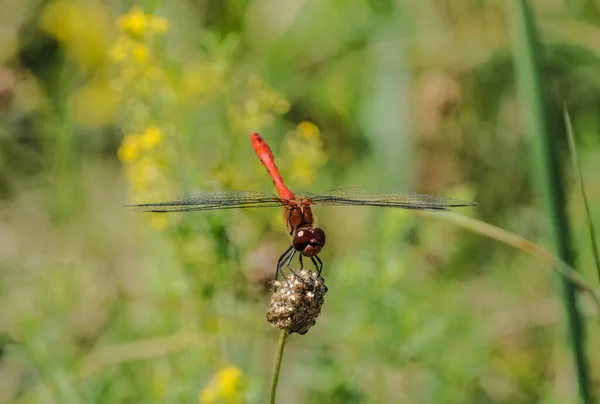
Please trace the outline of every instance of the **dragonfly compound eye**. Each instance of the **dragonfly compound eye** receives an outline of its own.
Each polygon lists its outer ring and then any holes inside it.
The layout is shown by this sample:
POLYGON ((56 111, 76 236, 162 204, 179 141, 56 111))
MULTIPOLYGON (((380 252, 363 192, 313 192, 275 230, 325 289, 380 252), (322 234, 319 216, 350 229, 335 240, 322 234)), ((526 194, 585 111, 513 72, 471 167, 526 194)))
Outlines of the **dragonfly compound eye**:
POLYGON ((326 241, 326 237, 324 232, 322 229, 318 228, 314 228, 312 231, 312 236, 309 242, 311 245, 315 245, 324 246, 326 241))
POLYGON ((293 243, 294 248, 299 251, 303 251, 313 237, 312 232, 309 230, 303 229, 305 230, 299 230, 294 234, 293 243))
POLYGON ((294 246, 297 250, 301 251, 302 255, 309 257, 313 257, 319 254, 325 243, 325 234, 321 228, 315 228, 311 230, 299 230, 294 238, 294 246))

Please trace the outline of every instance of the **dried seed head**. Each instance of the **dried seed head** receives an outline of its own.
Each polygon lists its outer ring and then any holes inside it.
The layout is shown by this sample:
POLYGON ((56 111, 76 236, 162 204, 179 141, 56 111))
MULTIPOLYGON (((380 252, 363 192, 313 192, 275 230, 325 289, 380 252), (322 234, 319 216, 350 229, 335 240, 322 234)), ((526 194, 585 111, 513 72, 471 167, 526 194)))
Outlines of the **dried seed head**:
POLYGON ((324 296, 328 289, 324 284, 324 280, 311 271, 303 270, 296 275, 291 273, 284 281, 275 281, 274 284, 276 291, 272 294, 270 307, 267 313, 267 319, 274 327, 282 329, 288 329, 290 333, 296 332, 302 335, 306 333, 310 327, 314 325, 324 302, 324 296))

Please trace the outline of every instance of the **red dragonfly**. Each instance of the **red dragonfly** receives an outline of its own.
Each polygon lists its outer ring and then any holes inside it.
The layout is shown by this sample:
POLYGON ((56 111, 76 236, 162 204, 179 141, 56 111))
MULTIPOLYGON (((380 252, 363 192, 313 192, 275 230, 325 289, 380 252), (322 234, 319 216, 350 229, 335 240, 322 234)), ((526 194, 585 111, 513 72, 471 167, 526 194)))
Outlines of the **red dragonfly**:
POLYGON ((326 238, 324 231, 318 227, 314 227, 314 220, 310 205, 352 205, 388 207, 410 209, 443 211, 451 208, 473 206, 477 203, 442 197, 412 193, 384 193, 361 189, 340 189, 316 195, 308 194, 297 196, 286 186, 276 166, 273 155, 268 145, 258 133, 251 133, 250 137, 254 151, 268 172, 280 197, 265 192, 249 191, 231 191, 195 194, 176 201, 132 205, 137 211, 154 212, 182 212, 240 208, 283 207, 284 216, 289 234, 293 237, 292 244, 278 259, 275 274, 275 280, 281 272, 284 265, 293 273, 291 263, 296 253, 299 253, 300 270, 303 266, 302 259, 303 255, 311 259, 320 276, 324 264, 318 256, 325 244, 326 238))

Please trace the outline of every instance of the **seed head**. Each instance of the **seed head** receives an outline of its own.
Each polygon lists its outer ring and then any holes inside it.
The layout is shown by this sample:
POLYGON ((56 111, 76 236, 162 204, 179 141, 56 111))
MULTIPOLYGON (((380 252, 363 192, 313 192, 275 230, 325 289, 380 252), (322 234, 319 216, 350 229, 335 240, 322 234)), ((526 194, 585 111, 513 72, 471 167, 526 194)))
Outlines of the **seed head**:
POLYGON ((290 333, 296 332, 302 335, 306 334, 309 328, 315 324, 324 302, 324 296, 328 289, 324 284, 324 280, 312 271, 303 270, 296 274, 291 274, 283 281, 275 281, 274 285, 276 289, 271 298, 271 303, 267 315, 268 321, 275 327, 281 329, 288 329, 290 333))

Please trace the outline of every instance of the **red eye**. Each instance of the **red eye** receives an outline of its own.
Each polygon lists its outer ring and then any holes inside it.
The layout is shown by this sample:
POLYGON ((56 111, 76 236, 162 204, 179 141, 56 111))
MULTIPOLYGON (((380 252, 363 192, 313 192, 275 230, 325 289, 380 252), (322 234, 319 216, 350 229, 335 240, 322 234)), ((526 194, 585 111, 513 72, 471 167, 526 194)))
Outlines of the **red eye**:
POLYGON ((323 230, 319 228, 314 228, 312 231, 312 236, 310 240, 310 244, 317 244, 322 246, 326 243, 326 238, 325 234, 323 230))
POLYGON ((308 245, 312 237, 311 231, 307 230, 298 230, 295 234, 293 240, 293 244, 294 248, 301 251, 302 250, 308 245))

